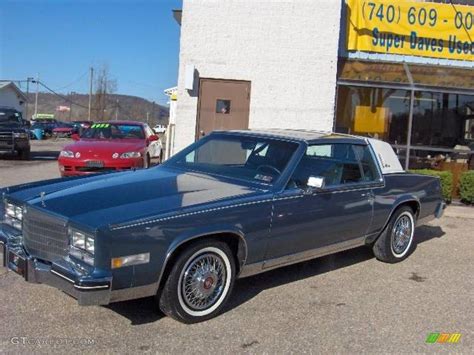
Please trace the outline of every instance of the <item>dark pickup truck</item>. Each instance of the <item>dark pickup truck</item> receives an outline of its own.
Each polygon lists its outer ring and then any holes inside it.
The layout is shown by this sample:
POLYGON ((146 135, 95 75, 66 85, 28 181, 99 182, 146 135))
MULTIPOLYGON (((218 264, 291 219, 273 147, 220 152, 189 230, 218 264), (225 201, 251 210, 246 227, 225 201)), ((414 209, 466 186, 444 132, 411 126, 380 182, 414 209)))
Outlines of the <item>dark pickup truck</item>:
POLYGON ((3 151, 14 153, 15 151, 22 160, 28 160, 30 155, 30 145, 28 123, 22 118, 22 114, 13 108, 0 107, 0 152, 5 152, 3 151))

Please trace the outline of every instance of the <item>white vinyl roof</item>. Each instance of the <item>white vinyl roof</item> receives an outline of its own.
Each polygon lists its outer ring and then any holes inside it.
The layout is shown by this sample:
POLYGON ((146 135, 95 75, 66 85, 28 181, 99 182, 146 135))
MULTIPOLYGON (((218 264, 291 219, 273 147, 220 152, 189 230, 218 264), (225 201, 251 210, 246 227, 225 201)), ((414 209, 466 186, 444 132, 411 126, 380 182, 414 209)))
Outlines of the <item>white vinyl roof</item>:
POLYGON ((372 147, 374 151, 383 174, 387 174, 405 172, 398 158, 390 144, 386 142, 371 138, 367 138, 367 140, 372 147))

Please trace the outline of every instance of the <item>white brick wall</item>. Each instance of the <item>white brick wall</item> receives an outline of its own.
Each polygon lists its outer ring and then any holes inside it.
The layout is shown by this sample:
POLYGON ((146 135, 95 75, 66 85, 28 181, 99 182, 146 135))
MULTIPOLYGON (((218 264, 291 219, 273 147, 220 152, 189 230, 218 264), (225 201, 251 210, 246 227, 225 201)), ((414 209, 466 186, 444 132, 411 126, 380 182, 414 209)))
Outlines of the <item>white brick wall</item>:
POLYGON ((341 0, 273 0, 183 0, 183 6, 178 93, 177 120, 174 153, 194 141, 196 124, 197 98, 184 89, 184 73, 186 64, 194 64, 201 78, 211 78, 245 80, 251 81, 250 128, 297 128, 327 130, 332 130, 335 102, 337 60, 341 7, 341 0))

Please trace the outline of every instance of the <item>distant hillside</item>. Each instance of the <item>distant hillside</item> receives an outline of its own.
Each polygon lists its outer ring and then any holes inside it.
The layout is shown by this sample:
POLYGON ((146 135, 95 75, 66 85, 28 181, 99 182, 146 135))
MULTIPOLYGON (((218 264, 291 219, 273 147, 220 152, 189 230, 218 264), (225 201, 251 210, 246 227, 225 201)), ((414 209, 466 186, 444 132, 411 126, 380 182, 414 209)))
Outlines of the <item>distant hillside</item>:
MULTIPOLYGON (((134 120, 143 122, 147 122, 147 111, 148 113, 148 123, 152 126, 156 124, 167 124, 169 115, 169 110, 167 107, 153 103, 143 98, 133 96, 116 94, 109 94, 107 97, 107 104, 104 116, 106 120, 115 119, 117 110, 118 110, 118 120, 134 120)), ((71 103, 53 94, 40 92, 38 96, 38 113, 44 113, 55 114, 56 118, 63 121, 82 120, 87 120, 88 116, 88 105, 89 99, 88 95, 73 93, 69 95, 64 95, 71 103), (71 112, 59 112, 55 110, 59 106, 66 106, 71 107, 71 112)), ((34 112, 35 97, 34 93, 29 93, 28 116, 29 120, 34 112)), ((96 111, 92 111, 92 120, 97 120, 96 111)))

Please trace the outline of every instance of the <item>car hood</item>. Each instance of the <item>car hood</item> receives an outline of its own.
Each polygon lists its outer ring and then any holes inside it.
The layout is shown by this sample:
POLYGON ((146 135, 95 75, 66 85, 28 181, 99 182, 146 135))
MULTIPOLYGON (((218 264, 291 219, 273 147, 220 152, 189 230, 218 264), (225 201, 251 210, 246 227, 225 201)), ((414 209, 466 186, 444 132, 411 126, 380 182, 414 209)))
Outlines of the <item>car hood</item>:
POLYGON ((136 139, 128 139, 124 140, 120 139, 108 140, 109 139, 97 140, 82 140, 82 139, 74 143, 66 146, 65 145, 64 150, 70 150, 74 152, 92 152, 99 153, 103 152, 122 153, 132 151, 139 151, 145 147, 145 141, 136 139))
POLYGON ((194 207, 204 207, 209 204, 245 195, 260 194, 261 190, 221 180, 205 175, 180 171, 163 167, 159 167, 146 170, 140 170, 129 172, 108 174, 99 176, 75 179, 65 179, 52 183, 26 185, 17 189, 13 187, 10 192, 6 190, 7 196, 16 200, 24 201, 36 207, 64 217, 78 224, 94 229, 106 225, 128 222, 141 218, 153 217, 194 207))

